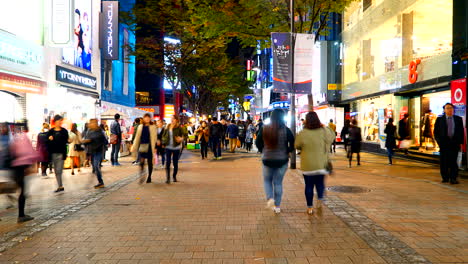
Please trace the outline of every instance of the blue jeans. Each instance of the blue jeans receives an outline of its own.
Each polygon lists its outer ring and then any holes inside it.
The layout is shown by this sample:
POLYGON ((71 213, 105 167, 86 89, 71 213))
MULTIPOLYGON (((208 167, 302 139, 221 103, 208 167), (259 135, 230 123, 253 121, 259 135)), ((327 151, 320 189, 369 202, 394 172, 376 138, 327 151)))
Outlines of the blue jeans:
POLYGON ((288 167, 288 163, 287 163, 281 167, 277 168, 268 167, 264 165, 263 167, 264 187, 267 200, 271 199, 275 199, 275 206, 279 207, 281 203, 283 190, 283 179, 285 174, 288 167))
POLYGON ((387 148, 387 152, 389 161, 389 164, 392 164, 392 156, 394 155, 394 151, 393 148, 387 148))
POLYGON ((213 137, 211 141, 212 142, 212 146, 214 155, 215 158, 220 157, 221 157, 222 153, 221 148, 221 139, 217 137, 213 137))
POLYGON ((102 152, 91 153, 91 158, 93 169, 97 177, 97 179, 100 184, 104 184, 102 177, 102 174, 100 164, 102 160, 102 152))
POLYGON ((176 178, 178 171, 178 164, 181 150, 177 149, 178 150, 168 149, 166 147, 166 171, 168 179, 170 175, 171 160, 173 163, 174 170, 173 173, 173 177, 176 178))
POLYGON ((116 165, 118 164, 118 160, 121 144, 120 140, 119 142, 118 140, 117 144, 113 144, 112 146, 111 157, 111 161, 112 165, 116 165))
POLYGON ((308 176, 304 175, 305 187, 305 194, 308 208, 312 208, 313 206, 314 187, 314 185, 317 191, 317 195, 319 200, 322 200, 323 198, 325 187, 324 180, 325 176, 324 175, 320 175, 308 176))

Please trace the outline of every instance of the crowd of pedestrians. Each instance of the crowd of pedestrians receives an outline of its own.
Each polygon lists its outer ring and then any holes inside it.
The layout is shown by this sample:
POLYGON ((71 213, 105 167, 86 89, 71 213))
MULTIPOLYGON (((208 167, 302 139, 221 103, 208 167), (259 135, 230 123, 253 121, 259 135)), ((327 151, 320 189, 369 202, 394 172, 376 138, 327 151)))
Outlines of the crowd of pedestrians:
MULTIPOLYGON (((302 175, 305 183, 305 202, 308 214, 314 213, 314 188, 317 193, 316 207, 320 208, 324 196, 326 175, 331 174, 333 168, 328 154, 336 152, 336 126, 331 119, 327 125, 321 122, 316 112, 308 112, 303 123, 303 128, 295 138, 285 122, 285 111, 276 108, 271 114, 268 124, 264 125, 261 119, 255 124, 252 120, 219 120, 215 117, 196 124, 182 124, 177 116, 173 116, 167 125, 164 120, 154 121, 152 115, 148 114, 136 119, 130 130, 131 138, 131 152, 135 158, 135 164, 140 166, 140 183, 151 183, 154 164, 161 164, 161 168, 165 168, 167 184, 178 181, 179 160, 192 135, 200 149, 201 159, 207 159, 211 149, 214 160, 221 160, 223 151, 233 153, 242 149, 251 153, 254 142, 262 159, 264 189, 268 208, 272 209, 277 214, 281 212, 281 204, 283 192, 283 180, 287 170, 290 157, 299 151, 302 175)), ((50 125, 45 122, 37 138, 37 143, 35 149, 27 135, 27 124, 11 128, 6 124, 0 124, 0 171, 10 171, 11 178, 15 185, 12 192, 19 190, 18 203, 18 223, 29 221, 34 218, 25 213, 26 196, 25 189, 25 176, 31 173, 31 168, 36 166, 44 177, 48 171, 55 174, 57 184, 56 193, 65 191, 63 180, 64 161, 69 157, 71 164, 71 175, 75 175, 75 166, 79 174, 82 163, 90 162, 97 179, 96 189, 105 188, 101 167, 107 150, 111 146, 111 166, 120 166, 119 158, 122 142, 122 131, 120 123, 120 115, 116 114, 110 127, 103 122, 100 126, 97 119, 90 119, 81 133, 76 124, 71 124, 70 132, 63 127, 63 116, 56 115, 50 125)), ((443 182, 457 184, 458 168, 457 162, 461 146, 464 142, 463 122, 461 118, 455 115, 453 105, 449 103, 444 106, 444 115, 437 118, 434 131, 435 140, 440 144, 441 162, 440 170, 443 182)), ((361 165, 361 155, 362 132, 356 119, 347 120, 340 134, 347 155, 348 165, 351 169, 354 153, 357 157, 357 166, 361 165)), ((394 120, 390 117, 385 128, 386 139, 385 146, 387 150, 389 164, 393 165, 393 158, 398 140, 402 141, 407 139, 408 116, 406 114, 397 127, 393 124, 394 120)), ((7 185, 2 185, 3 192, 7 185)))

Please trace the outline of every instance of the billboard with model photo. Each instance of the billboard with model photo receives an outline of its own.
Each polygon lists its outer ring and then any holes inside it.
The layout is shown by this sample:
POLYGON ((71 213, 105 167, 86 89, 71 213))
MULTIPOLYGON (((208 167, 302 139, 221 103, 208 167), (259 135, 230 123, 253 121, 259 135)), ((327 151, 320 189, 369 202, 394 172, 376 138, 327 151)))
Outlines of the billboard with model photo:
POLYGON ((92 0, 75 0, 74 12, 73 14, 74 18, 73 39, 72 48, 63 48, 63 62, 91 71, 92 51, 92 11, 92 0))

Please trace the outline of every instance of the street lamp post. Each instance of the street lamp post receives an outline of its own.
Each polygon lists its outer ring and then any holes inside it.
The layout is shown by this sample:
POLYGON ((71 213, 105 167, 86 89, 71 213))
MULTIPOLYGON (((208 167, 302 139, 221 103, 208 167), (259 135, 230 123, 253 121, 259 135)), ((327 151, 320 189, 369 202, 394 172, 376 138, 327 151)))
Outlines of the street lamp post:
MULTIPOLYGON (((292 118, 291 123, 291 127, 294 138, 296 137, 296 107, 294 77, 294 68, 295 46, 295 36, 294 15, 294 0, 290 0, 290 20, 291 32, 290 36, 291 50, 291 105, 291 116, 292 118)), ((290 169, 296 169, 296 150, 294 149, 292 153, 291 160, 290 169)))

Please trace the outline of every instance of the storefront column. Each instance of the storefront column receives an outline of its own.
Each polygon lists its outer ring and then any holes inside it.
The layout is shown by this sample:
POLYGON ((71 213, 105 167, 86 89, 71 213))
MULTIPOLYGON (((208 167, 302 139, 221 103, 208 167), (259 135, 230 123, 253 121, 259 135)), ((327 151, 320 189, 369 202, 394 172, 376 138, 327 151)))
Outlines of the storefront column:
POLYGON ((456 79, 465 78, 468 76, 468 1, 464 0, 454 0, 453 3, 453 52, 452 61, 453 59, 452 68, 452 79, 456 79))

